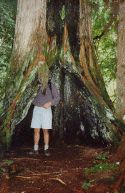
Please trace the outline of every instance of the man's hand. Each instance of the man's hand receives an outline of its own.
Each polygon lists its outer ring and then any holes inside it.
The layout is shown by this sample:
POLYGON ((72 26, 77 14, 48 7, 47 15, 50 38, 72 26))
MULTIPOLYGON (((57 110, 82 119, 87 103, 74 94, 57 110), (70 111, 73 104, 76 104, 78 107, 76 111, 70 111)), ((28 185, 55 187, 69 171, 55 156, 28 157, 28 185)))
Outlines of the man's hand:
POLYGON ((42 107, 46 109, 52 106, 52 104, 50 100, 49 102, 45 103, 42 107))

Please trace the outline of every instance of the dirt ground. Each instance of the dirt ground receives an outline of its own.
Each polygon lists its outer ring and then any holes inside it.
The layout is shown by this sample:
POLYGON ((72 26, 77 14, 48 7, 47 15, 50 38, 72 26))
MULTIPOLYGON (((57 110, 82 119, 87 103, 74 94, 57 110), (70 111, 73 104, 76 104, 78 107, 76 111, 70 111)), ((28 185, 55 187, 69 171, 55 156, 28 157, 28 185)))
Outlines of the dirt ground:
MULTIPOLYGON (((66 145, 57 148, 53 147, 51 150, 52 155, 49 157, 44 157, 42 147, 39 155, 29 155, 28 152, 31 151, 31 148, 25 147, 7 153, 5 157, 1 158, 0 166, 1 170, 0 185, 0 193, 97 193, 110 193, 110 187, 103 188, 103 185, 100 186, 101 182, 105 183, 109 176, 111 177, 111 173, 107 172, 88 175, 90 177, 86 177, 84 173, 84 169, 92 166, 95 162, 96 157, 100 155, 102 152, 106 152, 107 150, 103 148, 97 148, 85 146, 73 145, 64 146, 66 145), (98 190, 96 190, 96 186, 94 185, 98 185, 98 190)), ((108 181, 109 185, 110 183, 109 179, 108 181)), ((125 191, 121 192, 125 193, 125 191)))

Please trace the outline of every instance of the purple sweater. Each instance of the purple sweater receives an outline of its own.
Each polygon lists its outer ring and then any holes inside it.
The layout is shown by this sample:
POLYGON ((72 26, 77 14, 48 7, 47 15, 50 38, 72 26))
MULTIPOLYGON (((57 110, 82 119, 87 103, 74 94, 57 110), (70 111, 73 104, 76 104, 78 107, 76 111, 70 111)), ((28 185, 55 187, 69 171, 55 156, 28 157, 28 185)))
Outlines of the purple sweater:
POLYGON ((60 97, 59 91, 55 85, 51 83, 52 93, 51 95, 51 91, 48 84, 48 87, 47 85, 45 96, 43 93, 42 95, 42 90, 41 88, 39 89, 36 97, 34 98, 33 103, 35 106, 41 107, 46 103, 50 101, 52 102, 52 106, 55 105, 57 105, 59 103, 60 97))

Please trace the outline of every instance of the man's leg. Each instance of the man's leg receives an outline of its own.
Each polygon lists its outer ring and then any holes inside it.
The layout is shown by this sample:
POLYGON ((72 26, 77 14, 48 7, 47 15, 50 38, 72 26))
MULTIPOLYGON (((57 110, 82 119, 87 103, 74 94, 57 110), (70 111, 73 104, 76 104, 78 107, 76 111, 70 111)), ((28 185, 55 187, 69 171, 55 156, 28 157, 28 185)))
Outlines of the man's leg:
POLYGON ((34 131, 34 151, 38 151, 39 147, 40 133, 40 129, 39 128, 35 128, 34 131))
POLYGON ((44 152, 46 156, 50 156, 50 154, 48 150, 49 148, 49 133, 48 129, 43 129, 44 145, 44 152))
POLYGON ((49 147, 49 133, 48 129, 43 129, 43 133, 44 141, 44 150, 47 150, 49 147))

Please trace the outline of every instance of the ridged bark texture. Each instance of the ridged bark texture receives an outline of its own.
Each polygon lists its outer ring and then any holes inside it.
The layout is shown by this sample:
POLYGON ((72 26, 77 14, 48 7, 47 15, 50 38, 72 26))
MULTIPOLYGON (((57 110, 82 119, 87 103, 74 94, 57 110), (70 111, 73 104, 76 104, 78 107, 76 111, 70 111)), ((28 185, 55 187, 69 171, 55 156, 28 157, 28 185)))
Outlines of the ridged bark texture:
POLYGON ((42 49, 42 46, 47 42, 46 25, 46 1, 44 0, 26 0, 28 1, 22 0, 18 0, 17 9, 17 15, 16 20, 15 33, 14 46, 11 61, 12 59, 12 65, 11 65, 16 71, 19 70, 24 61, 25 56, 27 56, 30 51, 35 48, 40 49, 42 49))
POLYGON ((122 117, 125 112, 125 1, 124 1, 120 3, 119 8, 119 16, 118 33, 118 38, 117 55, 118 62, 117 65, 117 91, 116 89, 118 98, 117 101, 117 108, 116 108, 119 118, 123 118, 122 117))

